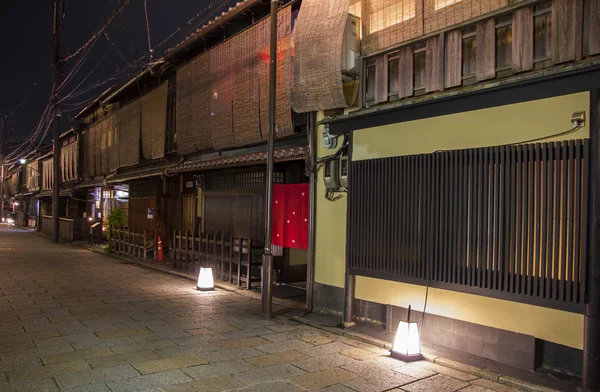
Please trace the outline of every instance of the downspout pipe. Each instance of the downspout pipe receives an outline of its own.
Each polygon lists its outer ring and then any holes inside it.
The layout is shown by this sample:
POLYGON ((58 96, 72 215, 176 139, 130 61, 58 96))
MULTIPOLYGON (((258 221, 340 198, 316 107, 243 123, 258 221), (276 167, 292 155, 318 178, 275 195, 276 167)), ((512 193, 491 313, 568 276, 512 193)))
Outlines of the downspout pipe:
MULTIPOLYGON (((350 274, 349 267, 349 246, 350 242, 348 226, 346 229, 346 266, 345 277, 344 300, 343 323, 345 327, 350 327, 355 325, 353 315, 353 305, 355 294, 355 276, 350 274)), ((353 133, 350 131, 348 146, 348 170, 351 174, 353 144, 353 133)), ((347 203, 346 222, 351 222, 350 216, 351 212, 352 201, 350 192, 347 192, 347 203)), ((353 180, 350 174, 348 177, 348 188, 351 189, 353 180)))
POLYGON ((590 167, 590 212, 588 220, 589 228, 589 252, 587 282, 586 305, 584 317, 583 371, 583 387, 585 391, 600 391, 600 90, 591 90, 590 101, 590 133, 591 149, 590 156, 591 160, 590 167))
POLYGON ((316 208, 316 173, 314 169, 316 160, 316 132, 315 121, 316 113, 308 113, 307 128, 309 150, 308 165, 307 169, 309 176, 309 211, 308 240, 307 263, 307 281, 306 308, 307 312, 312 312, 314 305, 313 289, 315 262, 316 208))

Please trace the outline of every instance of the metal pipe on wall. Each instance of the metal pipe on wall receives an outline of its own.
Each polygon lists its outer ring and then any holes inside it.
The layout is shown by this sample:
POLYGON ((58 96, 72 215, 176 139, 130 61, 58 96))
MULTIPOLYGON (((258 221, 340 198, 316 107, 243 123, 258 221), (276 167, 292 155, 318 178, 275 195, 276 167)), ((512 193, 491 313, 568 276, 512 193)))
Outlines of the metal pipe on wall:
POLYGON ((314 304, 313 294, 315 251, 316 195, 316 173, 314 169, 316 158, 316 132, 315 121, 316 113, 307 113, 307 129, 309 149, 309 182, 310 186, 309 195, 309 214, 307 262, 307 281, 306 310, 312 312, 314 304))
MULTIPOLYGON (((355 276, 350 274, 349 273, 349 259, 350 233, 347 228, 346 235, 346 269, 344 293, 344 302, 343 323, 346 328, 354 325, 353 314, 353 303, 355 295, 355 276)), ((351 131, 348 137, 348 148, 347 152, 348 160, 348 188, 352 188, 352 171, 353 139, 353 134, 351 131)), ((346 216, 347 222, 350 222, 351 206, 352 200, 350 192, 346 192, 347 200, 347 205, 346 216)))
POLYGON ((588 245, 589 243, 588 276, 586 299, 586 305, 584 317, 583 372, 583 387, 589 391, 600 391, 600 90, 592 90, 590 97, 590 135, 591 147, 590 155, 591 159, 590 166, 590 213, 588 217, 589 233, 588 245))

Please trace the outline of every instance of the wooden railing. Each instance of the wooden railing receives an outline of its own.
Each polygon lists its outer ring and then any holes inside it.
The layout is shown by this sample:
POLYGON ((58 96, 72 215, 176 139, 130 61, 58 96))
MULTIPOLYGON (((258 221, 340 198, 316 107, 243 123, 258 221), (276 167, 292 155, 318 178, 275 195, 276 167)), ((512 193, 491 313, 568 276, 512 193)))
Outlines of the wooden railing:
POLYGON ((155 249, 154 232, 129 230, 124 228, 122 229, 112 229, 110 232, 110 247, 112 252, 140 259, 146 260, 156 254, 155 249))
MULTIPOLYGON (((72 242, 75 238, 74 231, 74 220, 67 218, 59 218, 59 238, 64 241, 72 242)), ((42 215, 41 220, 41 230, 44 234, 51 235, 53 231, 52 216, 42 215)))
POLYGON ((221 235, 214 235, 174 231, 171 252, 171 256, 174 261, 174 268, 190 274, 197 275, 201 266, 213 267, 214 277, 230 283, 235 283, 239 286, 244 285, 247 289, 251 289, 254 282, 260 282, 260 271, 262 264, 258 255, 261 248, 248 239, 237 238, 221 235))

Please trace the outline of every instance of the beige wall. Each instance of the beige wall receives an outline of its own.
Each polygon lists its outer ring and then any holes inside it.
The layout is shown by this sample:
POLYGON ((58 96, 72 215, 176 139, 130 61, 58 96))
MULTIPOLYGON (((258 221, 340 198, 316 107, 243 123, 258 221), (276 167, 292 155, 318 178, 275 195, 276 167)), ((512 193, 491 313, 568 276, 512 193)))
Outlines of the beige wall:
MULTIPOLYGON (((589 93, 586 92, 530 102, 480 110, 360 130, 354 132, 353 159, 357 160, 426 153, 435 151, 512 144, 565 131, 571 128, 570 118, 573 112, 585 110, 589 114, 589 93)), ((430 289, 427 312, 453 318, 532 335, 542 339, 576 348, 582 348, 583 317, 577 314, 468 294, 436 289, 430 289)), ((317 225, 315 281, 343 288, 345 268, 346 203, 346 197, 336 202, 328 202, 323 196, 322 172, 318 174, 317 189, 317 225)), ((360 299, 406 307, 410 304, 416 309, 422 309, 425 291, 424 287, 374 279, 357 277, 356 297, 360 299)), ((574 133, 547 141, 587 138, 590 131, 587 126, 574 133)), ((321 133, 319 128, 317 156, 330 155, 333 151, 322 148, 321 133)))
POLYGON ((306 265, 307 263, 307 251, 302 249, 290 248, 289 251, 289 264, 292 265, 306 265))

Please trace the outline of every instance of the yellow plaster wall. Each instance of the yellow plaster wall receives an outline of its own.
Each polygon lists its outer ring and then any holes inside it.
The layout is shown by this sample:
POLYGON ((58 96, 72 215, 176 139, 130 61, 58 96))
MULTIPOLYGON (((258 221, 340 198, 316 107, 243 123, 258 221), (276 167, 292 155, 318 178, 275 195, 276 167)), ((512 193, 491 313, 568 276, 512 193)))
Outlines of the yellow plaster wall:
MULTIPOLYGON (((565 131, 572 127, 570 120, 573 112, 585 110, 589 115, 589 92, 574 94, 522 103, 400 123, 357 131, 354 133, 353 160, 369 159, 426 153, 431 153, 438 150, 449 150, 512 144, 565 131)), ((561 138, 549 139, 544 141, 586 138, 590 134, 587 126, 561 138)))
MULTIPOLYGON (((530 102, 395 124, 354 132, 353 159, 356 160, 434 152, 438 150, 449 150, 517 143, 526 140, 558 133, 571 128, 570 118, 573 112, 585 110, 589 114, 589 93, 586 92, 530 102)), ((436 289, 430 289, 427 311, 434 314, 527 334, 549 341, 581 349, 583 340, 583 317, 577 314, 468 294, 436 289)), ((343 288, 345 269, 346 198, 332 203, 324 199, 324 186, 322 182, 322 172, 319 172, 317 186, 317 215, 315 281, 343 288)), ((425 287, 362 277, 357 277, 356 298, 385 304, 389 303, 405 307, 410 304, 417 309, 422 309, 425 293, 425 287)), ((573 133, 553 140, 586 138, 590 134, 587 126, 573 133)), ((334 151, 322 148, 321 128, 317 133, 318 156, 329 155, 334 151)))
POLYGON ((289 264, 292 265, 306 265, 307 263, 307 251, 302 249, 290 248, 289 251, 289 264))
MULTIPOLYGON (((518 303, 481 296, 434 288, 430 288, 429 292, 426 312, 451 318, 534 336, 538 338, 575 348, 582 349, 583 341, 583 315, 536 306, 518 303)), ((416 310, 423 311, 426 287, 422 286, 363 277, 356 277, 356 298, 386 304, 391 304, 407 308, 409 304, 416 310)))
MULTIPOLYGON (((323 172, 322 167, 317 173, 316 200, 315 276, 315 282, 338 287, 344 287, 345 269, 346 222, 347 202, 346 194, 338 201, 331 202, 325 199, 325 187, 323 183, 323 172)), ((317 148, 317 157, 322 157, 335 153, 337 149, 324 149, 322 141, 323 126, 317 128, 316 140, 317 148)), ((322 112, 316 117, 319 122, 322 118, 322 112)), ((339 139, 338 148, 342 142, 342 138, 339 139)))

